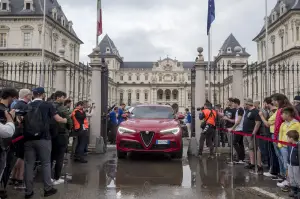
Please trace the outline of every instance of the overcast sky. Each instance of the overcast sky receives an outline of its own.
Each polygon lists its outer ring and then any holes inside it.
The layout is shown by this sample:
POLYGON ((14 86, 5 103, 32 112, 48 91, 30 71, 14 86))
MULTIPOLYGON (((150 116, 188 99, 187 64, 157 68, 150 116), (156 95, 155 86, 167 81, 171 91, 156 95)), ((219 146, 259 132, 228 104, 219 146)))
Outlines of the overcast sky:
MULTIPOLYGON (((204 47, 205 60, 208 56, 208 40, 206 34, 207 8, 207 0, 102 0, 103 24, 103 34, 99 40, 107 33, 115 44, 125 61, 155 61, 168 56, 181 61, 194 61, 197 54, 196 50, 198 46, 204 47)), ((250 60, 255 61, 257 56, 256 45, 252 40, 263 27, 265 13, 264 0, 215 0, 216 12, 216 18, 212 26, 212 54, 215 56, 225 40, 232 32, 242 46, 252 55, 250 60)), ((91 53, 96 44, 96 0, 59 0, 68 19, 73 21, 75 30, 78 36, 84 43, 81 47, 80 61, 89 61, 87 55, 91 53)), ((278 0, 268 0, 269 4, 269 13, 278 0)))

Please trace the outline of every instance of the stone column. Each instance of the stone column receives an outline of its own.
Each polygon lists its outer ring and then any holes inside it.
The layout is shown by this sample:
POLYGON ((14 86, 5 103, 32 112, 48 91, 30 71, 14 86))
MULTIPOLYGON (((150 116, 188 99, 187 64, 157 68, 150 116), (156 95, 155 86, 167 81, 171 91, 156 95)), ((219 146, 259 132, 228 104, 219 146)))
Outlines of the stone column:
POLYGON ((232 64, 233 71, 233 75, 232 92, 232 97, 237 98, 241 101, 241 105, 243 105, 244 99, 243 92, 243 69, 246 64, 241 58, 240 60, 240 54, 239 56, 238 52, 240 52, 240 47, 235 47, 234 50, 237 54, 235 59, 232 64))
POLYGON ((102 69, 100 54, 100 50, 97 46, 93 51, 89 56, 89 57, 91 61, 90 65, 92 68, 92 90, 91 94, 92 102, 95 103, 95 108, 92 116, 90 122, 91 120, 90 129, 90 144, 92 148, 94 148, 97 153, 103 153, 104 151, 104 143, 103 139, 101 135, 101 67, 102 69))
MULTIPOLYGON (((204 48, 200 47, 197 49, 199 54, 198 55, 197 60, 195 64, 196 75, 195 80, 195 109, 202 107, 203 107, 205 102, 206 102, 205 95, 205 71, 206 63, 205 65, 203 54, 202 56, 203 49, 204 48)), ((200 128, 201 122, 198 118, 199 112, 199 111, 195 110, 195 132, 197 141, 199 141, 201 132, 203 130, 200 128)))
POLYGON ((59 50, 60 59, 59 61, 55 63, 56 68, 55 83, 55 87, 56 91, 62 91, 67 93, 66 85, 67 83, 67 67, 68 69, 67 63, 64 58, 65 52, 64 48, 59 50))

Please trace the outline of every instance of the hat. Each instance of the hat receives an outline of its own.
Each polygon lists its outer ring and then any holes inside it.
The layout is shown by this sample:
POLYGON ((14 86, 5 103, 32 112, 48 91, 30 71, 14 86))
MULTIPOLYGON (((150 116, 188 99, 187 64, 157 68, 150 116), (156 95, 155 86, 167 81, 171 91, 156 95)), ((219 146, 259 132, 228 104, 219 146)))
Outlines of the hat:
POLYGON ((45 89, 43 87, 39 87, 34 89, 33 90, 33 94, 37 95, 40 94, 44 94, 45 93, 45 89))
POLYGON ((295 96, 294 99, 294 101, 300 101, 300 96, 295 96))
POLYGON ((244 103, 249 105, 253 105, 253 100, 250 98, 246 98, 244 101, 244 103))

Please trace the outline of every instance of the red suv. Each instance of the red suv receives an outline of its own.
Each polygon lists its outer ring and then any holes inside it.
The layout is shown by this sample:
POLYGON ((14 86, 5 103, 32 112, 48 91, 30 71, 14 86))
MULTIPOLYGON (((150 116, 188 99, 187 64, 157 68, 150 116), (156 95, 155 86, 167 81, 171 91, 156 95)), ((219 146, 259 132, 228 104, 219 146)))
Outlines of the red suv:
POLYGON ((131 112, 128 116, 128 120, 122 122, 118 128, 116 141, 117 149, 117 154, 118 158, 126 158, 128 152, 166 153, 170 154, 172 158, 178 159, 182 158, 183 151, 182 132, 179 120, 184 118, 182 115, 176 116, 171 106, 163 105, 137 105, 131 112))

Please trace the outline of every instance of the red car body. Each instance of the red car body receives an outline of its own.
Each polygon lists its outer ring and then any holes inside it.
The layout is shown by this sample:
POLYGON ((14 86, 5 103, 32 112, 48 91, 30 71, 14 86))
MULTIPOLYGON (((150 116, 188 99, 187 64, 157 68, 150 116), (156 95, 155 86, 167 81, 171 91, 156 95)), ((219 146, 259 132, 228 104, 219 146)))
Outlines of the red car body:
MULTIPOLYGON (((181 158, 182 156, 183 145, 182 140, 182 132, 179 121, 175 117, 173 118, 140 118, 130 117, 125 121, 121 123, 117 130, 116 143, 118 155, 118 158, 125 158, 128 152, 166 153, 170 154, 174 158, 181 158)), ((145 107, 143 108, 151 107, 155 109, 160 108, 173 109, 169 106, 159 105, 139 105, 132 112, 134 115, 134 111, 140 107, 145 107)))

